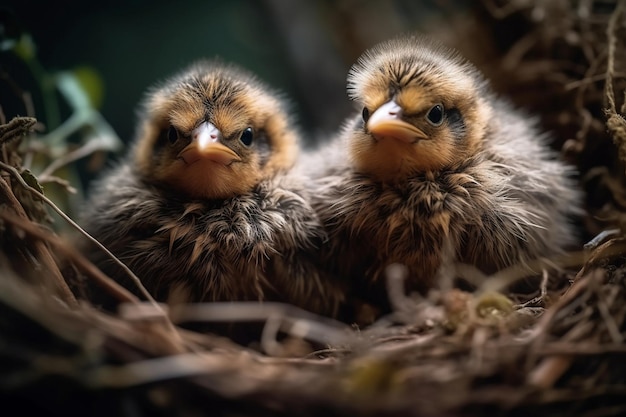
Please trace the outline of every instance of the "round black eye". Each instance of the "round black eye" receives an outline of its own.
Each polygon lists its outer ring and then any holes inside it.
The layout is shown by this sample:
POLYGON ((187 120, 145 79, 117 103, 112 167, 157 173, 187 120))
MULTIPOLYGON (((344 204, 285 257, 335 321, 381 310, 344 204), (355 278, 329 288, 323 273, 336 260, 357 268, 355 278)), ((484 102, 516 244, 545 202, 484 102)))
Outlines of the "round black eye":
POLYGON ((370 113, 368 109, 365 106, 362 111, 362 113, 363 121, 366 122, 368 121, 370 117, 370 113))
POLYGON ((253 132, 251 128, 246 128, 242 133, 240 139, 242 143, 246 146, 251 146, 253 139, 253 132))
POLYGON ((444 109, 442 105, 441 104, 437 104, 430 109, 426 115, 427 120, 434 126, 438 126, 442 124, 444 116, 444 109))
POLYGON ((178 139, 178 132, 174 127, 170 126, 167 133, 168 139, 171 144, 175 143, 178 139))

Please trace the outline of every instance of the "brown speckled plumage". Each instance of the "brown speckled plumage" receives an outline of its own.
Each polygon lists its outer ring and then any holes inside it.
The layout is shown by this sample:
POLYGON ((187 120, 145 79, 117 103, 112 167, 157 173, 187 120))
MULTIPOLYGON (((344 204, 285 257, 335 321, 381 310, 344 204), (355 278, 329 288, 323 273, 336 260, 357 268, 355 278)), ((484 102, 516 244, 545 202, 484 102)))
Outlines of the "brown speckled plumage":
MULTIPOLYGON (((137 139, 130 154, 94 185, 83 219, 85 228, 133 270, 158 300, 172 302, 251 300, 271 300, 288 302, 318 313, 333 315, 342 295, 319 275, 313 255, 326 237, 318 218, 309 203, 303 181, 290 170, 297 156, 297 133, 279 96, 251 75, 236 67, 215 62, 204 62, 195 65, 150 92, 145 103, 137 139), (219 142, 236 153, 238 159, 228 164, 204 160, 189 164, 181 155, 192 140, 193 132, 203 123, 211 123, 221 131, 219 142), (255 133, 250 146, 243 144, 243 131, 249 128, 255 133)), ((120 281, 125 282, 123 273, 97 249, 88 247, 88 252, 97 264, 120 281)))
POLYGON ((548 145, 547 136, 538 130, 536 121, 492 93, 478 71, 455 53, 420 37, 406 37, 385 42, 365 53, 348 74, 348 93, 363 111, 348 120, 338 137, 307 156, 301 165, 302 170, 314 177, 313 205, 327 228, 330 240, 321 254, 333 271, 344 277, 363 298, 379 299, 386 266, 397 261, 409 267, 409 287, 414 290, 426 290, 434 285, 439 267, 445 262, 472 263, 487 273, 538 257, 559 253, 574 243, 576 234, 570 220, 579 213, 580 196, 573 178, 574 170, 560 161, 548 145), (402 121, 401 128, 385 126, 381 133, 373 134, 369 121, 383 105, 392 109, 387 117, 402 121), (438 105, 445 109, 441 120, 433 108, 438 105))

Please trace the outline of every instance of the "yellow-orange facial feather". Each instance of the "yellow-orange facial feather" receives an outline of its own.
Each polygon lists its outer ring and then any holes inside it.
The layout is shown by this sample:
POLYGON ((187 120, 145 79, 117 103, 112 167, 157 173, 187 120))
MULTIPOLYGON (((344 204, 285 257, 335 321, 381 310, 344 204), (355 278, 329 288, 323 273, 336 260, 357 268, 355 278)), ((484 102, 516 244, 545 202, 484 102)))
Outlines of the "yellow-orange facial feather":
POLYGON ((290 168, 295 160, 297 149, 297 138, 281 100, 278 95, 250 74, 236 67, 215 62, 202 62, 196 64, 151 92, 145 102, 143 118, 134 152, 134 161, 140 173, 147 179, 193 198, 227 198, 248 192, 263 179, 290 168), (221 148, 224 158, 206 157, 210 152, 199 152, 195 137, 201 126, 212 126, 217 134, 211 139, 221 148), (184 158, 184 151, 194 152, 194 158, 184 158))
POLYGON ((413 174, 444 169, 459 163, 475 153, 480 148, 491 111, 482 94, 485 88, 483 79, 475 68, 453 52, 422 38, 406 37, 385 42, 366 52, 351 69, 348 78, 348 91, 350 98, 363 108, 363 123, 353 132, 350 144, 352 161, 356 169, 384 181, 400 181, 413 174), (368 124, 368 119, 380 109, 395 103, 400 108, 397 120, 410 125, 415 130, 412 139, 410 128, 400 126, 394 136, 394 125, 386 125, 382 130, 384 134, 368 124), (434 106, 441 106, 442 114, 441 121, 432 118, 434 106), (405 140, 398 140, 402 135, 405 140))

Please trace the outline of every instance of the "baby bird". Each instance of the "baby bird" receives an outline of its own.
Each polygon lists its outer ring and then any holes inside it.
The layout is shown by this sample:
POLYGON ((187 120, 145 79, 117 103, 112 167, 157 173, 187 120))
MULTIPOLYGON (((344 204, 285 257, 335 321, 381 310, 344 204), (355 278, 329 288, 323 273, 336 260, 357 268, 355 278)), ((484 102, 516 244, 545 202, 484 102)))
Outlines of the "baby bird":
POLYGON ((573 178, 573 168, 559 161, 548 145, 546 135, 539 131, 536 122, 490 91, 486 81, 475 67, 453 51, 425 38, 414 36, 389 40, 364 53, 348 73, 348 93, 362 111, 347 121, 338 138, 309 156, 304 171, 314 177, 313 205, 329 233, 329 243, 323 250, 324 261, 349 282, 364 299, 375 299, 385 287, 385 268, 392 263, 404 264, 409 270, 408 289, 425 292, 437 283, 437 273, 442 265, 457 261, 472 264, 487 273, 538 257, 559 253, 575 242, 575 232, 570 218, 579 212, 580 197, 573 178))
MULTIPOLYGON (((235 66, 214 61, 203 61, 193 65, 149 92, 143 106, 137 137, 128 155, 95 183, 82 220, 85 229, 135 272, 157 300, 168 302, 267 300, 287 302, 320 314, 333 315, 342 293, 328 285, 318 273, 313 254, 326 237, 318 218, 309 203, 304 183, 290 171, 297 157, 299 138, 281 97, 250 73, 235 66)), ((124 273, 98 249, 89 246, 86 251, 96 264, 113 277, 124 283, 124 273)))

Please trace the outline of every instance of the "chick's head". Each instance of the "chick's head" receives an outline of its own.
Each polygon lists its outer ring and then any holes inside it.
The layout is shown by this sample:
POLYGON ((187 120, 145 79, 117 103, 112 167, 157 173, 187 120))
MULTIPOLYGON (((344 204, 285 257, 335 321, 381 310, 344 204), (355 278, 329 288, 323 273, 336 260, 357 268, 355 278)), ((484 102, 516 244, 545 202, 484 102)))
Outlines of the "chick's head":
POLYGON ((192 198, 216 199, 227 198, 248 192, 262 180, 291 167, 295 161, 297 146, 297 137, 280 96, 246 71, 234 66, 211 61, 197 63, 150 92, 145 102, 138 138, 134 152, 134 161, 140 173, 148 180, 192 198))
POLYGON ((486 132, 491 112, 485 81, 477 69, 454 52, 425 38, 417 37, 403 37, 384 42, 365 52, 350 70, 348 77, 348 94, 362 109, 362 120, 355 124, 351 133, 350 150, 352 161, 356 169, 385 181, 400 181, 413 174, 449 168, 471 156, 480 149, 483 138, 486 132))

